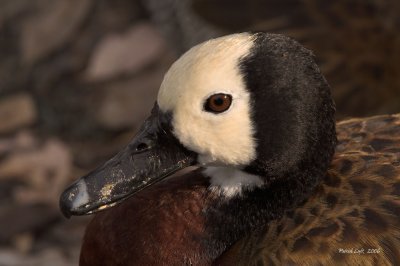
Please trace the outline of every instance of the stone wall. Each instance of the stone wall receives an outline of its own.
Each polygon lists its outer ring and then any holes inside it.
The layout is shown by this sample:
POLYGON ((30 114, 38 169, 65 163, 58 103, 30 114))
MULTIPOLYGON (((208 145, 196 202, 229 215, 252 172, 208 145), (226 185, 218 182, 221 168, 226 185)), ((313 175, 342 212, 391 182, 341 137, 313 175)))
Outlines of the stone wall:
POLYGON ((17 0, 5 0, 0 3, 0 132, 0 265, 76 265, 84 227, 89 218, 80 217, 65 221, 58 209, 58 199, 61 192, 72 181, 112 155, 131 138, 137 127, 148 114, 153 104, 164 73, 175 58, 175 54, 149 19, 148 13, 139 1, 129 0, 17 0))

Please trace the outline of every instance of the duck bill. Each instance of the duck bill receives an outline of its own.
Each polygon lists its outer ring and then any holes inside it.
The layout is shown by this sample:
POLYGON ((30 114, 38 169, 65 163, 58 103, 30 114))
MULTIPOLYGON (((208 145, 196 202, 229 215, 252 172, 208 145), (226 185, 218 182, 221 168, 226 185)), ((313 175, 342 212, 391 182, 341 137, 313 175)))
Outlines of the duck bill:
POLYGON ((79 179, 65 190, 60 197, 60 207, 63 213, 67 218, 73 215, 80 215, 91 214, 111 207, 137 192, 160 181, 166 177, 181 169, 194 164, 196 155, 182 146, 170 130, 170 126, 169 119, 157 109, 156 105, 150 117, 144 123, 141 129, 130 143, 121 151, 115 156, 100 167, 79 179))

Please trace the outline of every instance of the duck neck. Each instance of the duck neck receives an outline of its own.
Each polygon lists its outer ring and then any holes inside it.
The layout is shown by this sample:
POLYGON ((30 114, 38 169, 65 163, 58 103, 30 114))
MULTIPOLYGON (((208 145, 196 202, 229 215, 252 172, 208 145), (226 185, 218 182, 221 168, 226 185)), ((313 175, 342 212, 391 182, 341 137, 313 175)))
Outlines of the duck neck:
MULTIPOLYGON (((205 246, 209 249, 209 252, 215 252, 217 257, 240 239, 263 227, 267 226, 269 222, 281 218, 285 212, 294 208, 302 204, 312 192, 319 182, 321 175, 305 171, 299 173, 293 174, 278 178, 271 179, 271 182, 262 186, 246 186, 238 193, 234 195, 226 195, 222 187, 214 201, 207 209, 206 221, 205 228, 210 237, 206 241, 205 246)), ((217 192, 213 186, 212 178, 210 180, 212 191, 217 192)))

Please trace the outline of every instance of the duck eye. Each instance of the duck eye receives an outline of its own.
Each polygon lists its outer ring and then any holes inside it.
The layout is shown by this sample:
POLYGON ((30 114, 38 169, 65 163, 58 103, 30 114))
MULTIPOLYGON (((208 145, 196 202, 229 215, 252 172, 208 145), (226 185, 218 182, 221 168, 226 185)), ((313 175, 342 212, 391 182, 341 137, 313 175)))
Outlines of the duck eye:
POLYGON ((226 111, 230 106, 232 102, 232 96, 228 94, 219 93, 211 96, 206 100, 204 107, 205 111, 211 112, 214 113, 220 113, 226 111))

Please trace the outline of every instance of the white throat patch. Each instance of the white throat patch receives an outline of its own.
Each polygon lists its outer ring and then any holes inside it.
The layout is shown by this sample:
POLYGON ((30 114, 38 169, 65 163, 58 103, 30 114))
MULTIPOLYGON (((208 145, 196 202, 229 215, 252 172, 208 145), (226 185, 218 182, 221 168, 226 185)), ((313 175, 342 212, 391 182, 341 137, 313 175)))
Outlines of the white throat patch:
POLYGON ((215 167, 211 166, 206 168, 203 172, 206 176, 210 177, 210 189, 219 192, 221 192, 224 196, 229 198, 242 193, 243 189, 250 189, 263 186, 265 184, 262 179, 258 176, 249 174, 237 169, 228 167, 215 167))

